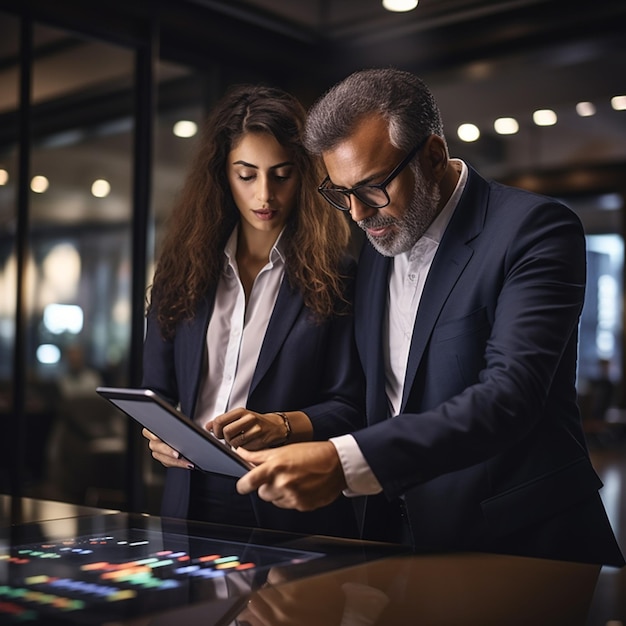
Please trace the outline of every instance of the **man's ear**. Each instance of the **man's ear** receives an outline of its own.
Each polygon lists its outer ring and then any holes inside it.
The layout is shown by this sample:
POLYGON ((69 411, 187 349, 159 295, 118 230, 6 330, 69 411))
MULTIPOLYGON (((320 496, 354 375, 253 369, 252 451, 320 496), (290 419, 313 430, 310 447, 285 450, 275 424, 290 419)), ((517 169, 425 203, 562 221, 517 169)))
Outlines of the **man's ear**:
POLYGON ((446 171, 449 158, 446 142, 440 137, 433 134, 427 140, 423 148, 419 153, 420 165, 425 176, 430 180, 440 182, 446 171))

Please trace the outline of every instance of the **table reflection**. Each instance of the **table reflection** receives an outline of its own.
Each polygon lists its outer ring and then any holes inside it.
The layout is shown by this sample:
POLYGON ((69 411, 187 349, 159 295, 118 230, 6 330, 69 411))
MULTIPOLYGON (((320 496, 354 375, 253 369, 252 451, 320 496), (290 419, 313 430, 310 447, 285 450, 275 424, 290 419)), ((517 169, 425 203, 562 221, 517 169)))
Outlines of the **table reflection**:
POLYGON ((305 581, 289 581, 289 571, 276 568, 269 571, 266 585, 253 594, 237 617, 238 622, 253 626, 297 625, 302 626, 356 626, 424 624, 431 626, 504 626, 562 626, 584 626, 600 568, 592 565, 495 555, 463 554, 462 555, 395 557, 340 571, 323 574, 305 581))
POLYGON ((0 624, 89 624, 140 626, 227 626, 400 626, 424 624, 432 626, 584 626, 599 573, 599 566, 502 555, 470 554, 410 555, 400 546, 166 519, 50 502, 0 497, 0 624))

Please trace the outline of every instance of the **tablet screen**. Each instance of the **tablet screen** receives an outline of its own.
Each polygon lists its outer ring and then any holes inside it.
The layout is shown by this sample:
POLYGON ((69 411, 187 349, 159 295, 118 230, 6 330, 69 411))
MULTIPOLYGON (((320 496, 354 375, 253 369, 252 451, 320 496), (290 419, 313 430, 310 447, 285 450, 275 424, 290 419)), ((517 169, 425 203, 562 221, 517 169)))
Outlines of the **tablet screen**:
POLYGON ((178 452, 202 471, 237 477, 242 476, 252 467, 226 444, 211 433, 201 428, 189 418, 161 398, 153 391, 146 389, 133 389, 98 387, 96 391, 125 413, 133 418, 178 452))

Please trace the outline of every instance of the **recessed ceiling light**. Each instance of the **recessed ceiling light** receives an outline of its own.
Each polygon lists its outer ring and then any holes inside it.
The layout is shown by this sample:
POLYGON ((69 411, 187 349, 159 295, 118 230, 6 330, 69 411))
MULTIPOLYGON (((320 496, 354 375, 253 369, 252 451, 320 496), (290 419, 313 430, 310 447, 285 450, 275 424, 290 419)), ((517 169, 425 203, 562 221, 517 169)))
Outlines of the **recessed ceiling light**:
POLYGON ((502 117, 494 120, 494 129, 498 134, 503 135, 511 135, 517 133, 519 129, 519 124, 515 118, 509 117, 502 117))
POLYGON ((614 96, 611 100, 611 105, 614 110, 626 110, 626 95, 621 95, 619 96, 614 96))
POLYGON ((576 103, 576 111, 579 116, 583 117, 587 117, 595 115, 596 111, 596 107, 592 102, 584 101, 576 103))
POLYGON ((178 137, 185 138, 193 137, 197 132, 198 128, 196 123, 192 121, 186 120, 180 120, 174 124, 173 131, 174 135, 178 137))
POLYGON ((94 197, 103 198, 109 195, 111 188, 110 184, 107 180, 103 179, 98 179, 93 182, 91 188, 91 192, 94 197))
POLYGON ((480 132, 477 126, 473 124, 469 123, 464 123, 459 126, 457 130, 457 136, 463 141, 468 142, 472 142, 477 140, 480 136, 480 132))
POLYGON ((41 175, 36 175, 31 179, 31 183, 30 187, 33 192, 38 193, 43 193, 48 189, 49 185, 49 181, 45 176, 41 175))
POLYGON ((410 11, 416 8, 418 4, 418 0, 382 0, 382 4, 385 9, 392 12, 405 12, 410 11))
POLYGON ((557 116, 555 112, 551 110, 547 109, 537 110, 533 113, 533 119, 534 123, 538 126, 551 126, 557 124, 557 116))

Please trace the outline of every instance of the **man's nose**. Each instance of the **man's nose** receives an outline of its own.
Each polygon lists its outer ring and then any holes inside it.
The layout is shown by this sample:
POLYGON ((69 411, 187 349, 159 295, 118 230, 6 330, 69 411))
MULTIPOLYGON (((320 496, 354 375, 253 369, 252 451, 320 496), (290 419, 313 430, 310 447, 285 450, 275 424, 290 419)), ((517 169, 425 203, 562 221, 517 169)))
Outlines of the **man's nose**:
POLYGON ((353 221, 358 222, 364 219, 372 216, 377 213, 377 209, 370 207, 359 200, 353 193, 350 197, 350 208, 349 212, 353 221))

